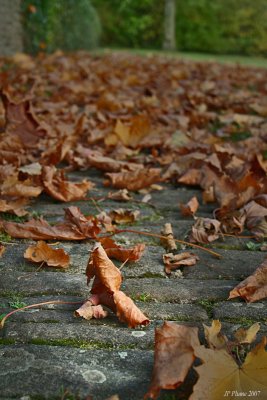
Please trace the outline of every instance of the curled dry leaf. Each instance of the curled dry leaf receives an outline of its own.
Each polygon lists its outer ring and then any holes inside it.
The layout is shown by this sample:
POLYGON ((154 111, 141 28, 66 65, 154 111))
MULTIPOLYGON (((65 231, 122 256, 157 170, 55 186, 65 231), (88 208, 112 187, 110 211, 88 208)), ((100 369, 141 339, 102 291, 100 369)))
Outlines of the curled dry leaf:
POLYGON ((26 250, 24 254, 24 258, 37 263, 41 262, 45 262, 49 266, 64 268, 69 267, 70 258, 68 254, 62 249, 56 249, 52 248, 47 244, 43 241, 38 241, 35 246, 29 246, 26 250))
POLYGON ((124 262, 128 260, 128 261, 133 262, 137 262, 142 256, 145 249, 145 244, 138 244, 134 246, 135 247, 129 249, 123 248, 123 247, 116 244, 112 239, 107 237, 108 238, 99 238, 99 240, 105 250, 108 257, 113 258, 119 261, 124 262))
POLYGON ((43 187, 36 185, 31 178, 21 181, 18 178, 18 174, 14 174, 16 175, 11 176, 6 179, 5 180, 0 187, 0 190, 3 195, 15 197, 29 198, 30 197, 38 197, 41 193, 43 189, 43 187))
POLYGON ((91 253, 86 272, 88 284, 92 278, 95 278, 92 286, 91 293, 92 295, 89 300, 93 306, 94 305, 103 304, 115 312, 116 312, 120 320, 127 323, 129 327, 135 327, 141 324, 146 325, 150 322, 145 315, 141 312, 131 299, 119 290, 121 285, 122 279, 121 274, 119 270, 108 257, 104 249, 100 243, 96 243, 91 253))
POLYGON ((127 323, 128 327, 133 328, 139 325, 145 325, 149 324, 149 320, 142 312, 134 303, 131 298, 126 295, 121 291, 116 291, 113 296, 116 307, 116 312, 118 317, 120 321, 127 323))
POLYGON ((120 201, 128 201, 132 200, 132 196, 130 194, 127 189, 122 189, 115 192, 112 192, 108 193, 108 198, 113 200, 120 201))
POLYGON ((157 399, 161 389, 174 389, 182 384, 195 359, 194 352, 194 348, 199 346, 198 331, 197 327, 189 327, 169 322, 164 322, 163 326, 155 329, 155 344, 154 363, 152 379, 149 389, 145 396, 145 399, 157 399))
POLYGON ((8 201, 0 199, 0 213, 3 212, 7 212, 12 213, 20 217, 23 216, 27 215, 29 213, 22 207, 24 207, 29 204, 28 199, 22 199, 24 198, 14 201, 8 201))
POLYGON ((217 219, 203 218, 197 218, 196 222, 195 223, 192 228, 190 239, 193 242, 204 243, 204 244, 212 242, 218 239, 221 231, 220 230, 220 221, 216 220, 217 219))
POLYGON ((257 399, 264 400, 267 398, 267 384, 266 380, 267 370, 267 353, 265 349, 267 341, 266 336, 261 341, 253 350, 247 354, 244 363, 240 366, 236 363, 233 357, 224 349, 216 350, 208 349, 203 346, 199 346, 194 349, 195 355, 201 359, 203 364, 195 368, 199 376, 199 378, 194 388, 193 393, 188 400, 208 400, 223 399, 226 393, 257 393, 257 399))
POLYGON ((163 255, 163 260, 165 267, 165 273, 170 274, 172 270, 173 270, 180 267, 187 266, 192 266, 196 264, 196 263, 199 259, 199 257, 192 253, 188 252, 182 252, 184 253, 177 254, 175 255, 171 253, 163 255))
POLYGON ((173 232, 172 227, 170 223, 166 223, 161 231, 161 233, 162 235, 167 237, 167 239, 161 239, 161 241, 166 250, 171 251, 177 250, 177 246, 175 241, 174 240, 173 232))
MULTIPOLYGON (((108 257, 104 249, 100 243, 96 243, 91 253, 87 267, 86 271, 87 281, 87 285, 93 277, 97 277, 102 286, 103 285, 106 291, 112 294, 120 288, 122 281, 122 279, 120 271, 108 257)), ((93 287, 92 293, 97 293, 97 288, 93 287)))
POLYGON ((258 196, 255 200, 251 201, 244 206, 242 210, 246 216, 246 225, 249 230, 258 238, 263 239, 267 234, 267 205, 265 201, 264 202, 265 196, 258 196))
POLYGON ((111 217, 112 221, 118 224, 123 224, 132 223, 136 221, 140 215, 140 211, 138 210, 132 210, 124 209, 120 208, 120 209, 113 210, 109 212, 109 216, 111 217))
POLYGON ((81 213, 78 207, 73 206, 65 209, 65 221, 64 221, 52 226, 42 218, 36 219, 32 219, 24 223, 18 223, 7 221, 3 221, 3 230, 11 236, 17 238, 27 238, 37 240, 49 239, 70 240, 82 240, 88 238, 95 238, 101 229, 96 218, 92 216, 86 217, 81 213))
POLYGON ((115 188, 122 189, 127 189, 131 191, 137 191, 141 189, 146 188, 152 184, 161 180, 160 174, 161 170, 156 168, 143 168, 133 171, 124 171, 116 173, 107 173, 106 176, 110 179, 111 183, 115 188))
POLYGON ((198 200, 196 196, 194 196, 185 204, 180 203, 180 209, 183 216, 194 216, 194 215, 198 209, 199 205, 199 204, 198 200))
POLYGON ((44 166, 42 173, 42 180, 46 193, 52 197, 58 200, 66 202, 71 201, 80 200, 86 197, 88 190, 92 188, 92 183, 86 180, 76 183, 65 180, 64 171, 59 171, 53 166, 44 166))
POLYGON ((83 304, 79 309, 75 310, 74 315, 78 317, 82 317, 87 320, 89 320, 93 318, 99 319, 101 318, 105 318, 108 314, 109 313, 105 310, 103 308, 101 305, 94 306, 90 300, 89 300, 84 303, 83 304))
POLYGON ((263 299, 267 297, 267 256, 262 263, 255 271, 253 274, 238 284, 230 293, 228 300, 240 296, 248 302, 254 302, 263 299))

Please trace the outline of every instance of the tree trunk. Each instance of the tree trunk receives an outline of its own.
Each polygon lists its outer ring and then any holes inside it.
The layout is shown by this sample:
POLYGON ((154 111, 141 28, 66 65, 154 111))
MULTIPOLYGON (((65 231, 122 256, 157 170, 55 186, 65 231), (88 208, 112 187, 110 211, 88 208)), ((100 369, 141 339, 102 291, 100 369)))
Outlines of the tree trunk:
POLYGON ((23 48, 22 29, 20 11, 20 0, 0 0, 0 56, 8 56, 13 54, 17 52, 22 52, 23 48))
POLYGON ((176 50, 176 34, 175 30, 176 8, 176 0, 165 0, 165 6, 164 27, 164 38, 163 49, 168 50, 172 50, 170 51, 176 50))

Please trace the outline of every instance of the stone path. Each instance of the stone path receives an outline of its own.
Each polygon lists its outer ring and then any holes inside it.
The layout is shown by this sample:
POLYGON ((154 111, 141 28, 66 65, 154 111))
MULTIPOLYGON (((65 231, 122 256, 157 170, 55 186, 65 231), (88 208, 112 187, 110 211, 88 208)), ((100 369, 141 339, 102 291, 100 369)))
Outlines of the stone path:
MULTIPOLYGON (((169 277, 165 275, 162 260, 164 250, 158 239, 126 233, 115 236, 118 243, 130 245, 141 241, 147 244, 144 256, 137 264, 127 263, 122 270, 124 280, 122 289, 135 300, 139 307, 151 320, 149 327, 130 330, 113 315, 105 319, 88 321, 73 317, 74 305, 49 305, 14 314, 0 333, 0 399, 38 400, 43 399, 85 399, 90 395, 96 400, 102 400, 117 393, 121 400, 141 400, 148 389, 153 365, 154 328, 166 320, 198 326, 200 330, 200 337, 203 342, 203 322, 209 324, 212 319, 221 319, 225 333, 231 335, 239 326, 248 326, 257 321, 262 322, 259 337, 267 333, 266 301, 248 304, 240 300, 226 301, 230 290, 240 281, 252 273, 265 257, 263 252, 246 250, 246 240, 234 239, 221 240, 214 243, 213 248, 223 256, 220 260, 200 250, 194 251, 201 258, 196 266, 183 269, 182 273, 176 272, 169 277)), ((32 241, 13 241, 14 245, 7 245, 7 249, 0 261, 0 314, 10 311, 11 305, 23 303, 30 304, 51 300, 82 301, 89 293, 84 273, 93 242, 88 241, 79 243, 66 242, 59 245, 71 255, 71 266, 66 272, 51 268, 44 268, 37 272, 35 266, 23 259, 23 252, 32 241)), ((185 239, 193 220, 181 216, 178 204, 189 200, 193 194, 201 194, 195 190, 165 185, 163 191, 153 191, 151 202, 155 207, 135 201, 124 203, 109 200, 99 203, 103 211, 121 207, 140 210, 142 216, 132 229, 159 233, 164 223, 171 221, 176 238, 185 239)), ((56 221, 64 215, 63 205, 52 200, 43 195, 32 208, 51 221, 56 221)), ((195 376, 191 375, 184 386, 175 392, 162 392, 161 399, 188 399, 195 376)), ((97 184, 91 192, 92 196, 105 196, 110 189, 103 187, 101 174, 95 171, 88 177, 97 184)), ((88 201, 75 202, 85 214, 98 213, 93 203, 88 201)), ((211 216, 211 206, 201 206, 198 216, 211 216)), ((72 178, 79 178, 86 173, 71 173, 72 178)), ((134 200, 140 200, 141 196, 136 194, 134 200)))

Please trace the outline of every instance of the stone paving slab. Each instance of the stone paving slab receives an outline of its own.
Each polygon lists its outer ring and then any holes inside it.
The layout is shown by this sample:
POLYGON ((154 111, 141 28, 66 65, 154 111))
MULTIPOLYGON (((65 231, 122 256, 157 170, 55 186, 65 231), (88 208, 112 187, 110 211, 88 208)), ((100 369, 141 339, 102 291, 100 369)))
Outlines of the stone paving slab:
POLYGON ((1 380, 0 399, 15 398, 20 398, 23 389, 23 394, 31 399, 38 398, 49 399, 61 398, 63 392, 68 389, 73 394, 80 395, 82 399, 89 395, 93 395, 94 400, 102 400, 114 394, 118 394, 123 398, 131 400, 140 400, 148 388, 153 364, 153 351, 127 349, 127 351, 117 350, 112 351, 80 349, 68 347, 30 345, 26 346, 0 346, 1 359, 6 361, 0 363, 0 374, 1 380))
MULTIPOLYGON (((103 400, 113 394, 120 394, 120 400, 141 400, 149 385, 153 361, 154 328, 166 320, 199 328, 200 341, 204 342, 203 323, 210 325, 213 318, 221 319, 224 333, 231 336, 237 328, 260 321, 261 329, 258 339, 267 334, 267 323, 266 300, 250 305, 239 299, 227 301, 230 290, 239 282, 251 274, 264 259, 266 252, 245 250, 248 240, 233 238, 221 239, 210 246, 223 256, 220 260, 198 249, 190 249, 201 258, 195 267, 184 268, 166 277, 162 257, 165 251, 159 239, 131 233, 122 233, 113 237, 119 243, 127 247, 142 242, 147 245, 144 255, 137 263, 127 263, 122 270, 123 280, 122 288, 151 320, 151 324, 146 328, 129 329, 111 313, 106 319, 86 321, 72 316, 77 305, 46 305, 13 315, 0 333, 0 353, 5 363, 0 363, 0 400, 21 399, 25 400, 62 399, 62 390, 67 389, 80 400, 91 394, 98 400, 103 400)), ((88 297, 90 288, 86 285, 85 271, 93 241, 73 242, 64 242, 57 245, 69 252, 71 259, 70 267, 65 271, 53 268, 43 268, 37 273, 37 267, 23 258, 24 250, 35 241, 13 240, 0 260, 0 314, 11 311, 13 302, 24 302, 28 305, 51 300, 80 301, 88 297)), ((106 200, 99 203, 102 210, 108 211, 115 208, 128 208, 140 211, 140 220, 129 227, 133 229, 159 234, 165 222, 172 222, 175 238, 186 240, 194 220, 180 215, 179 202, 187 202, 195 193, 201 200, 201 193, 194 188, 187 188, 165 185, 165 191, 152 191, 152 206, 140 203, 143 194, 133 194, 134 200, 128 203, 106 200)), ((64 205, 43 195, 33 206, 34 210, 42 214, 51 221, 60 221, 64 214, 64 207, 68 207, 71 203, 64 205)), ((97 199, 106 196, 113 189, 102 186, 103 175, 92 170, 92 179, 96 185, 89 194, 97 199)), ((85 214, 99 214, 93 201, 80 201, 72 204, 80 207, 85 214)), ((192 386, 191 374, 188 383, 176 392, 176 400, 187 400, 192 386)), ((210 205, 201 205, 199 215, 212 217, 210 205)), ((76 180, 89 174, 84 172, 71 174, 76 180)), ((160 398, 166 400, 164 391, 160 398)))

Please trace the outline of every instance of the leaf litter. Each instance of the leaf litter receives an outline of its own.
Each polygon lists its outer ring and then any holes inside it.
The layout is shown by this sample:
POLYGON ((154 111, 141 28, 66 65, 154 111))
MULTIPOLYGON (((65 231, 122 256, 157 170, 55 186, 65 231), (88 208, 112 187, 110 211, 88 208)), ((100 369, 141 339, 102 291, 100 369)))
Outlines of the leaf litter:
MULTIPOLYGON (((77 182, 69 181, 68 171, 98 169, 106 174, 104 184, 118 190, 109 193, 107 198, 125 202, 132 200, 134 192, 159 188, 158 184, 170 182, 176 185, 198 185, 202 190, 202 203, 214 203, 214 219, 197 217, 199 202, 194 196, 187 204, 180 204, 182 214, 195 219, 191 234, 192 247, 201 247, 197 243, 209 244, 225 235, 241 235, 247 228, 258 241, 267 236, 266 121, 266 103, 262 100, 267 72, 243 67, 228 67, 210 63, 208 69, 199 63, 185 63, 174 59, 129 57, 124 55, 93 57, 84 53, 65 55, 60 51, 52 55, 33 58, 23 55, 10 58, 10 69, 0 72, 2 84, 0 108, 0 212, 28 218, 24 223, 0 220, 0 229, 12 237, 39 240, 36 246, 25 251, 34 261, 68 265, 67 261, 50 254, 51 247, 43 240, 95 240, 97 244, 91 254, 87 269, 88 281, 94 279, 90 297, 76 313, 85 318, 101 318, 107 316, 106 306, 116 313, 119 319, 132 327, 148 323, 148 319, 120 289, 122 275, 109 258, 115 258, 121 262, 138 261, 146 248, 142 243, 126 250, 105 235, 124 231, 116 227, 116 223, 133 223, 138 214, 129 215, 124 209, 100 216, 85 215, 75 206, 66 207, 64 221, 51 225, 43 218, 31 218, 30 205, 44 193, 60 202, 85 200, 93 185, 88 179, 77 182)), ((196 345, 196 334, 181 333, 166 322, 166 330, 183 343, 186 337, 191 337, 183 349, 177 345, 175 354, 183 359, 175 379, 177 363, 166 382, 162 368, 157 366, 151 391, 154 399, 163 386, 175 387, 181 384, 196 355, 205 362, 197 368, 200 376, 192 398, 216 398, 219 390, 232 382, 223 377, 229 374, 245 388, 243 372, 248 375, 253 388, 256 374, 261 376, 258 367, 266 368, 265 339, 250 352, 240 368, 228 348, 229 342, 220 333, 220 323, 204 329, 210 349, 196 345), (217 372, 221 377, 221 388, 216 387, 217 372), (207 387, 211 388, 212 397, 207 391, 207 387)), ((251 275, 230 292, 230 298, 239 296, 250 302, 266 298, 266 261, 251 275)), ((193 265, 198 259, 191 252, 164 255, 167 274, 182 264, 193 265)), ((165 226, 162 235, 154 235, 163 241, 167 251, 176 251, 176 243, 189 244, 174 238, 171 226, 165 226)), ((238 332, 236 339, 239 345, 255 336, 256 327, 249 332, 238 332)), ((168 350, 159 356, 159 366, 167 363, 168 350)), ((159 327, 158 344, 165 334, 159 327)), ((260 382, 262 393, 266 392, 265 382, 260 382)), ((6 60, 0 59, 0 68, 6 60)), ((5 249, 1 244, 1 256, 5 249)), ((148 236, 154 234, 138 232, 148 236)))

